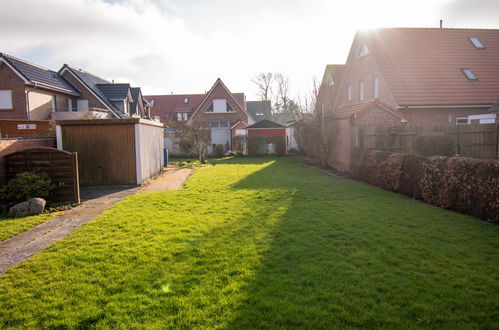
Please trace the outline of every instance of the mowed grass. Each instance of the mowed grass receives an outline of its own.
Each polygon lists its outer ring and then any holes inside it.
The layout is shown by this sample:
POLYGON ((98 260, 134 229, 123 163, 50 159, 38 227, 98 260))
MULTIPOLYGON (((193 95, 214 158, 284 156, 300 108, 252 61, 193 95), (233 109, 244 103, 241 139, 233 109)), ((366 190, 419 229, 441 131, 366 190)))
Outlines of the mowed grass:
POLYGON ((46 213, 38 215, 19 218, 0 218, 0 241, 13 237, 38 225, 46 221, 51 218, 57 216, 63 212, 56 212, 54 213, 46 213))
POLYGON ((236 158, 216 161, 216 165, 197 169, 184 189, 137 195, 127 198, 65 239, 0 276, 0 328, 209 328, 241 329, 250 328, 390 328, 394 329, 417 328, 499 328, 499 228, 475 219, 433 207, 351 180, 335 179, 302 167, 294 159, 236 158))

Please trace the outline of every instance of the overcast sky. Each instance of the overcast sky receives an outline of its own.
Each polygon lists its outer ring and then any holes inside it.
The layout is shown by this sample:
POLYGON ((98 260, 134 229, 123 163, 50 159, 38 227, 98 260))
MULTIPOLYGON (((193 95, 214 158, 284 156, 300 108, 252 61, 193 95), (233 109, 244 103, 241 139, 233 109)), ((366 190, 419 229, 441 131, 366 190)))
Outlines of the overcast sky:
POLYGON ((105 78, 141 86, 146 94, 173 93, 204 93, 219 76, 233 92, 246 92, 248 100, 256 98, 251 78, 258 72, 281 72, 289 76, 295 94, 304 94, 309 90, 313 77, 320 79, 326 64, 344 63, 356 30, 380 27, 437 27, 442 17, 445 27, 499 28, 499 0, 418 0, 414 1, 394 0, 303 0, 75 0, 0 0, 0 51, 19 57, 57 71, 64 62, 82 68, 105 78))

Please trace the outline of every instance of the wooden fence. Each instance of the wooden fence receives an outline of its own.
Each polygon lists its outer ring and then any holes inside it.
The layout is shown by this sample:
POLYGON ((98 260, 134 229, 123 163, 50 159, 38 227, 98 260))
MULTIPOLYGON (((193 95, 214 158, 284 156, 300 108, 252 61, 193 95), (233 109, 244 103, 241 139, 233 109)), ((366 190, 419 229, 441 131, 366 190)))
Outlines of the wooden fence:
POLYGON ((21 120, 0 120, 0 138, 31 138, 46 137, 55 136, 55 130, 52 125, 50 121, 43 121, 21 120))
POLYGON ((427 134, 442 134, 451 136, 455 142, 455 154, 464 157, 470 157, 484 159, 499 159, 499 124, 473 124, 471 125, 424 126, 379 127, 365 127, 352 129, 352 145, 354 149, 369 149, 405 153, 411 153, 414 141, 418 135, 427 134))
POLYGON ((63 202, 70 201, 79 203, 80 201, 77 154, 53 148, 43 147, 38 147, 19 151, 4 156, 0 158, 0 178, 5 182, 0 182, 3 184, 16 177, 18 173, 27 171, 47 173, 55 186, 49 199, 51 201, 63 202))

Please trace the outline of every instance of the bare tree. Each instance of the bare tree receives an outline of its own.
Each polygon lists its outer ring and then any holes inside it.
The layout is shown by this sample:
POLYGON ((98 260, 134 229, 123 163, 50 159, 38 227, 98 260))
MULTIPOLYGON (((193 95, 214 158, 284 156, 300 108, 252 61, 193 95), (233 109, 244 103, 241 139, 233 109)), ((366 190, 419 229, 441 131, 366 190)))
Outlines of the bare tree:
POLYGON ((258 95, 261 101, 271 100, 273 92, 272 89, 272 85, 274 81, 274 74, 270 72, 265 72, 267 73, 261 72, 263 73, 258 73, 251 81, 257 86, 258 90, 258 95))
POLYGON ((197 156, 201 164, 204 164, 206 161, 206 154, 211 141, 210 136, 210 130, 193 123, 192 125, 179 125, 172 127, 173 133, 171 133, 173 139, 179 146, 182 151, 191 153, 197 156))

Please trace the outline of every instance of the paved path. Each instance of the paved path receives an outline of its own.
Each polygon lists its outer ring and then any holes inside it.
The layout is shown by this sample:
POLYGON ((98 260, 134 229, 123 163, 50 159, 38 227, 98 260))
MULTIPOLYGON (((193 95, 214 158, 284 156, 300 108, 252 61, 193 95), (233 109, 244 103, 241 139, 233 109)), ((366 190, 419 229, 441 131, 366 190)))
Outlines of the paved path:
POLYGON ((65 237, 106 210, 113 205, 128 196, 136 193, 151 192, 169 189, 177 189, 182 187, 192 172, 190 169, 168 169, 158 177, 152 180, 146 185, 142 187, 132 186, 102 186, 82 187, 81 192, 82 204, 66 212, 14 237, 0 242, 0 275, 8 269, 46 248, 60 239, 65 237))

